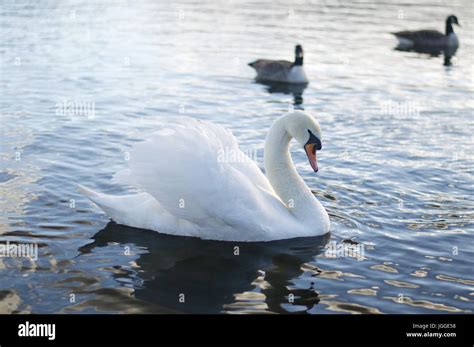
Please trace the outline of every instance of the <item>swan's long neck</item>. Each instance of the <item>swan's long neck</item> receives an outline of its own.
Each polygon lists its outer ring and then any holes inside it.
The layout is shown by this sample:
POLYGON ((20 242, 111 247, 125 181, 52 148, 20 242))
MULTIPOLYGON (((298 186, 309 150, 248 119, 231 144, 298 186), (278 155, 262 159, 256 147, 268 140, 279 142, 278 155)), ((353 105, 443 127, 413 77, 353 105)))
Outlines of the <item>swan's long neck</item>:
POLYGON ((314 219, 314 214, 320 205, 297 172, 292 161, 289 150, 291 138, 286 129, 286 118, 284 117, 277 120, 268 132, 265 144, 264 157, 264 163, 266 174, 276 193, 294 215, 301 220, 314 219))

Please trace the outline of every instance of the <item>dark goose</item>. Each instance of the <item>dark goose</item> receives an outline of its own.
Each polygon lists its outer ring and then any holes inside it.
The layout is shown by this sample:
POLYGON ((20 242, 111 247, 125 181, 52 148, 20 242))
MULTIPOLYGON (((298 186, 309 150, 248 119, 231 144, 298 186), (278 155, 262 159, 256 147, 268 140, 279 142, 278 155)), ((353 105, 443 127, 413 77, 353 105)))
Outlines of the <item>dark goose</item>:
POLYGON ((301 45, 296 45, 295 50, 295 58, 294 62, 282 60, 259 59, 248 64, 256 70, 257 74, 256 80, 259 82, 269 82, 292 83, 308 83, 308 79, 303 68, 303 49, 301 45))
POLYGON ((434 55, 438 55, 444 52, 451 56, 453 56, 459 45, 459 41, 453 29, 453 24, 460 25, 456 16, 450 15, 446 20, 446 33, 444 34, 438 31, 434 30, 403 31, 392 33, 399 41, 396 49, 406 51, 414 51, 422 53, 428 53, 434 55))

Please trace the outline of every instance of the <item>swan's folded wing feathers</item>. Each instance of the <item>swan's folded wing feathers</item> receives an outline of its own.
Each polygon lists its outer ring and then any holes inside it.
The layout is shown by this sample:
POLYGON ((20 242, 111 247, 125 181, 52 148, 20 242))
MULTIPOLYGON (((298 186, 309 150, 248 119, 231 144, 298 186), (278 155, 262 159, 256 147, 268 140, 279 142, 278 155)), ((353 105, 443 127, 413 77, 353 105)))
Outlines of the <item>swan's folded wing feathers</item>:
POLYGON ((237 141, 230 131, 218 125, 188 118, 172 127, 164 127, 157 132, 147 141, 136 144, 131 152, 128 171, 118 172, 114 179, 119 182, 137 187, 152 195, 165 209, 177 217, 184 219, 199 225, 207 225, 210 218, 219 220, 223 225, 248 224, 249 228, 265 229, 271 218, 277 213, 289 213, 274 192, 267 179, 252 160, 239 161, 219 160, 219 154, 234 151, 239 159, 247 156, 239 150, 237 141))
MULTIPOLYGON (((178 125, 173 128, 164 128, 152 135, 149 140, 136 144, 131 151, 128 171, 119 172, 115 177, 116 181, 134 186, 147 192, 153 196, 170 212, 180 218, 187 219, 192 219, 193 215, 201 220, 208 217, 205 211, 197 204, 193 204, 192 194, 202 193, 202 185, 191 186, 193 182, 206 175, 210 180, 215 174, 216 168, 208 165, 205 155, 207 143, 197 146, 198 137, 193 129, 186 129, 178 125)), ((195 217, 194 219, 195 224, 199 222, 195 217)), ((202 137, 208 137, 203 132, 202 137)))

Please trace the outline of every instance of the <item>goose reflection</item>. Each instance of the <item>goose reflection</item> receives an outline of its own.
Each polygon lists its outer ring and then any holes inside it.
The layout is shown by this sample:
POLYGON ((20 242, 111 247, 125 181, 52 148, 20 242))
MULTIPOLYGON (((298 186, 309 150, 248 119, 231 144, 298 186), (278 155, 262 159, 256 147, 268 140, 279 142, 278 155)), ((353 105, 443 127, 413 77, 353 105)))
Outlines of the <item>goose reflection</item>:
POLYGON ((94 249, 107 246, 111 242, 146 249, 146 253, 140 254, 135 261, 139 268, 136 275, 140 277, 141 283, 135 287, 134 298, 150 304, 155 304, 174 311, 187 313, 256 312, 271 312, 280 313, 287 312, 281 305, 289 294, 294 294, 294 304, 306 311, 319 302, 318 295, 314 288, 292 290, 290 281, 303 273, 301 265, 310 261, 323 250, 329 239, 329 235, 307 238, 299 238, 267 242, 242 243, 236 242, 208 241, 195 238, 164 235, 152 231, 127 227, 110 222, 106 227, 93 236, 93 242, 79 249, 81 254, 89 253, 94 249), (184 303, 180 301, 180 294, 184 294, 184 303))
POLYGON ((294 105, 301 105, 303 102, 303 97, 302 97, 304 90, 308 87, 308 83, 291 84, 285 83, 273 82, 269 82, 259 81, 258 83, 266 86, 267 91, 272 94, 275 93, 279 93, 293 96, 294 105))
POLYGON ((451 66, 452 64, 451 60, 455 55, 458 47, 448 47, 440 49, 441 48, 412 48, 408 49, 400 46, 393 48, 398 51, 408 52, 412 52, 429 55, 431 57, 435 57, 443 56, 444 60, 443 66, 451 66))
POLYGON ((450 66, 452 65, 451 58, 454 57, 455 54, 457 50, 457 47, 449 47, 442 50, 442 53, 444 57, 444 66, 450 66))

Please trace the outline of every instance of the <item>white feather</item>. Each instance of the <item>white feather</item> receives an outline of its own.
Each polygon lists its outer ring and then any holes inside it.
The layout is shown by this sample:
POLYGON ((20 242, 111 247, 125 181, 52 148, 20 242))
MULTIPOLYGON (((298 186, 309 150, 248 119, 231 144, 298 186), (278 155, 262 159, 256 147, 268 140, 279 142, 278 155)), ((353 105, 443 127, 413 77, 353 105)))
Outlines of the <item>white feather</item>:
POLYGON ((413 47, 414 46, 414 42, 411 40, 401 37, 396 36, 398 37, 396 37, 398 41, 399 48, 404 49, 409 49, 413 47))
MULTIPOLYGON (((80 187, 81 191, 100 207, 116 222, 130 226, 155 230, 166 234, 194 236, 206 239, 241 241, 264 241, 302 236, 311 236, 327 232, 329 225, 326 212, 315 215, 310 225, 297 219, 276 194, 270 183, 255 163, 240 150, 236 139, 230 131, 216 124, 186 118, 173 125, 163 126, 146 141, 136 144, 130 154, 129 167, 114 176, 115 182, 132 186, 141 189, 143 193, 124 196, 114 196, 96 193, 84 187, 80 187), (221 160, 227 159, 223 153, 234 153, 237 161, 221 160), (319 218, 324 222, 322 228, 313 222, 319 218)), ((315 203, 320 204, 313 196, 315 203)))
POLYGON ((288 82, 293 83, 308 83, 308 79, 304 69, 303 66, 293 66, 290 70, 288 76, 288 82))

